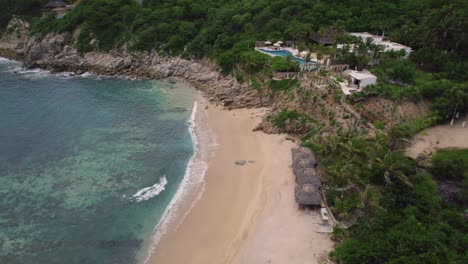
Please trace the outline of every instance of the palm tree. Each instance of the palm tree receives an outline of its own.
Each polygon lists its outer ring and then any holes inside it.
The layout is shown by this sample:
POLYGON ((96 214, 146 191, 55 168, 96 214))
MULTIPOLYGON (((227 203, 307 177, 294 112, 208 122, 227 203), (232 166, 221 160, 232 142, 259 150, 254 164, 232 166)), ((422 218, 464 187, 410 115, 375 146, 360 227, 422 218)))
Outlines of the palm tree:
POLYGON ((367 142, 360 136, 354 136, 352 139, 342 142, 339 143, 339 146, 343 149, 342 154, 347 160, 350 160, 356 158, 362 158, 366 159, 367 153, 367 142))
POLYGON ((388 134, 389 142, 389 147, 392 151, 393 150, 397 149, 403 146, 404 144, 409 143, 409 139, 411 136, 410 126, 404 125, 399 124, 401 125, 396 125, 391 128, 388 134))
POLYGON ((366 213, 371 215, 381 208, 380 203, 379 205, 380 194, 375 187, 367 184, 362 192, 359 192, 359 196, 362 208, 363 208, 366 213))
POLYGON ((401 151, 392 151, 386 153, 383 158, 376 158, 376 164, 379 168, 383 170, 383 174, 385 182, 385 187, 397 181, 401 182, 408 186, 413 187, 407 176, 403 173, 409 166, 407 159, 401 151))
POLYGON ((463 91, 463 88, 458 86, 454 86, 448 90, 447 93, 451 99, 454 104, 455 104, 454 111, 452 118, 453 120, 455 116, 458 109, 460 108, 464 108, 468 99, 468 95, 467 92, 463 91))
POLYGON ((339 163, 326 167, 327 175, 330 181, 334 186, 345 189, 350 188, 348 187, 357 185, 362 186, 364 182, 359 177, 359 169, 351 163, 343 164, 344 163, 339 163))

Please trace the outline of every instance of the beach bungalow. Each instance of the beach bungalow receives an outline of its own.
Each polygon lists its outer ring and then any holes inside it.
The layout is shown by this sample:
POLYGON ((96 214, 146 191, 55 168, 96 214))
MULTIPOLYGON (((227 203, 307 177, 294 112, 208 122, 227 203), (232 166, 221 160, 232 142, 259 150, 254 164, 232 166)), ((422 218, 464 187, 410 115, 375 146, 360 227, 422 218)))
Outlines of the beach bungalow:
POLYGON ((312 184, 316 186, 321 186, 321 182, 320 177, 314 168, 305 168, 305 169, 298 171, 296 175, 296 183, 299 185, 308 184, 312 184))
POLYGON ((295 198, 298 204, 300 209, 310 208, 313 209, 321 206, 322 199, 321 196, 321 181, 320 176, 317 171, 317 161, 315 155, 311 150, 307 148, 301 147, 302 148, 293 149, 292 153, 293 163, 293 171, 296 177, 295 198))
POLYGON ((300 210, 301 209, 305 209, 307 208, 312 209, 316 209, 321 208, 321 204, 322 200, 321 193, 320 189, 316 186, 312 184, 304 184, 302 185, 296 185, 295 190, 295 197, 296 201, 299 205, 300 210))

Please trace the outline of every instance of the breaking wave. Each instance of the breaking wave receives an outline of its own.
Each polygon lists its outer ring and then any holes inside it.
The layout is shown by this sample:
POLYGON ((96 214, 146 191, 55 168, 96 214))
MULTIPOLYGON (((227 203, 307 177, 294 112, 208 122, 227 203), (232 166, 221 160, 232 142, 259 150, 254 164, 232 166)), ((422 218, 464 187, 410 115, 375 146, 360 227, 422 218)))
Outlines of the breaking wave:
POLYGON ((165 187, 168 182, 165 176, 164 176, 162 177, 161 177, 159 182, 149 187, 146 187, 138 191, 133 195, 131 199, 137 202, 145 201, 150 199, 156 196, 160 193, 165 190, 165 187))

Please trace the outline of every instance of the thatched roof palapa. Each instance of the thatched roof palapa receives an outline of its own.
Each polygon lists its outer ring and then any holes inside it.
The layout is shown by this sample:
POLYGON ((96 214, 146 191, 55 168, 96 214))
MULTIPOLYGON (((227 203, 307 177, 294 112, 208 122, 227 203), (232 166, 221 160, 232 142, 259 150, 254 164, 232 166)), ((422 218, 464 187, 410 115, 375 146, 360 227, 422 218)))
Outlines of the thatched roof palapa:
POLYGON ((307 168, 315 168, 317 165, 317 160, 314 153, 309 149, 308 148, 300 147, 302 148, 293 149, 292 153, 292 157, 293 163, 292 165, 294 174, 297 174, 301 170, 307 168))
POLYGON ((301 206, 320 206, 321 202, 321 182, 320 177, 316 169, 317 165, 317 160, 315 154, 311 150, 307 148, 301 147, 302 148, 293 149, 292 153, 293 165, 293 171, 296 176, 296 183, 295 194, 296 202, 301 206))
POLYGON ((307 184, 312 184, 318 188, 322 187, 321 186, 321 181, 319 176, 315 170, 316 169, 310 168, 306 168, 301 170, 296 173, 296 182, 298 185, 307 184))
POLYGON ((311 34, 309 37, 311 40, 317 43, 327 45, 331 45, 334 43, 335 37, 331 35, 325 35, 315 34, 311 34))
POLYGON ((304 184, 302 185, 297 185, 295 188, 295 198, 297 202, 301 205, 312 206, 320 206, 321 204, 321 197, 320 192, 317 187, 312 184, 304 184))

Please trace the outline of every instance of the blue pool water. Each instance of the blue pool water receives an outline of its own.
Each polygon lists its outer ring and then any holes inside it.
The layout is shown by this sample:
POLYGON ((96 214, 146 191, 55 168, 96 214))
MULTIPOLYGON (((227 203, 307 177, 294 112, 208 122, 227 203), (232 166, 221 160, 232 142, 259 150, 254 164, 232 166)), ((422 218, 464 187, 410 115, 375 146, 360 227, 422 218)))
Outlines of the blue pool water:
POLYGON ((191 89, 182 85, 153 81, 128 80, 93 76, 71 76, 52 74, 37 70, 24 70, 16 63, 0 59, 0 263, 47 264, 64 263, 136 264, 146 257, 155 227, 180 185, 188 162, 194 151, 187 123, 194 103, 191 89))
MULTIPOLYGON (((300 64, 305 64, 306 62, 306 60, 293 56, 294 55, 290 52, 286 50, 270 51, 272 50, 259 49, 263 52, 270 54, 274 56, 279 56, 286 57, 291 56, 291 58, 292 60, 297 62, 300 64)), ((311 63, 313 63, 312 61, 311 63)))

